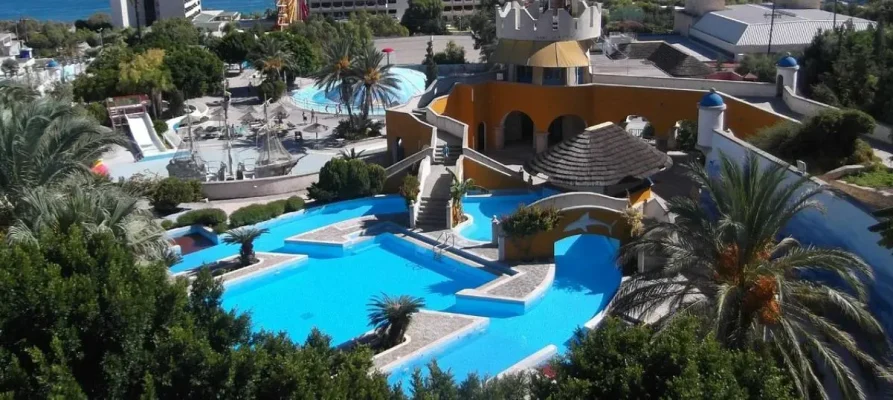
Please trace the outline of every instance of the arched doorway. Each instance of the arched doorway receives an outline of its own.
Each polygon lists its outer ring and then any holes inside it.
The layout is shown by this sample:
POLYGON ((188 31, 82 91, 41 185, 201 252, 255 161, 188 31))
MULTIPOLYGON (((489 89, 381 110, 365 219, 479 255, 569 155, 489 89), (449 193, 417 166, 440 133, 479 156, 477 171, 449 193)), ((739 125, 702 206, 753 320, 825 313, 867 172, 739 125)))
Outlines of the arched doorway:
POLYGON ((586 122, 581 117, 574 115, 564 115, 558 117, 551 122, 548 129, 548 144, 550 147, 561 142, 562 141, 574 137, 586 129, 586 122))
POLYGON ((532 119, 526 114, 520 111, 512 111, 504 117, 503 126, 504 142, 506 147, 516 145, 529 145, 532 149, 534 140, 534 125, 532 119))
POLYGON ((475 150, 482 152, 486 151, 486 126, 484 122, 480 122, 477 127, 476 137, 475 150))
POLYGON ((777 75, 776 78, 776 96, 778 97, 782 97, 784 88, 784 77, 781 75, 777 75))

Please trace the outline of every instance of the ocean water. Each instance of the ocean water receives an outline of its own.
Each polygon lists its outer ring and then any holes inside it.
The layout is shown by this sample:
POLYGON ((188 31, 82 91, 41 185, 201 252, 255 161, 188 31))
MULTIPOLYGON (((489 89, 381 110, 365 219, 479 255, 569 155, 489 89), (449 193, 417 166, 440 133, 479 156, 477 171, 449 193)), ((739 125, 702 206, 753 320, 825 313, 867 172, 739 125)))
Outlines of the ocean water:
MULTIPOLYGON (((11 0, 0 0, 0 20, 6 20, 22 18, 31 18, 40 20, 73 21, 77 19, 84 19, 97 12, 111 13, 110 0, 40 0, 23 3, 11 0)), ((275 0, 203 0, 202 5, 203 9, 209 10, 222 9, 230 11, 239 11, 243 12, 262 11, 268 8, 275 8, 275 0)))

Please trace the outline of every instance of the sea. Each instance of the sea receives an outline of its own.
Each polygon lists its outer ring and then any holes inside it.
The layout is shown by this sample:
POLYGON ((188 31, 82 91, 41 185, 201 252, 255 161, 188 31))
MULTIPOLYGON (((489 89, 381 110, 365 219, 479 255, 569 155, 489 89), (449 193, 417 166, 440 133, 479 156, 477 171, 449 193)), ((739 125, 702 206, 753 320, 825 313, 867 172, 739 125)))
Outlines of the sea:
MULTIPOLYGON (((79 19, 84 19, 97 12, 110 13, 110 0, 34 0, 23 3, 19 0, 0 0, 0 20, 10 20, 24 18, 70 22, 79 19)), ((275 8, 275 0, 202 0, 202 8, 208 10, 221 10, 247 12, 257 11, 261 12, 268 8, 275 8)))

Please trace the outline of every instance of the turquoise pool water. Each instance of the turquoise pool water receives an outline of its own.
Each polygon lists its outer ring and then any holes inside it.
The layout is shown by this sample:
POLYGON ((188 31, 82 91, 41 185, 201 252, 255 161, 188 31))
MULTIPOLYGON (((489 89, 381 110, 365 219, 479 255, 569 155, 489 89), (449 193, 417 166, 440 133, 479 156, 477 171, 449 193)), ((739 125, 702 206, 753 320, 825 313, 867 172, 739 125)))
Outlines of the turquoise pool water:
POLYGON ((479 286, 493 279, 493 275, 456 262, 448 258, 435 259, 427 249, 416 249, 412 244, 390 234, 383 234, 352 247, 343 257, 327 257, 321 254, 310 254, 310 259, 249 280, 235 282, 226 288, 223 303, 225 307, 251 313, 255 329, 264 329, 275 332, 284 331, 295 341, 303 342, 314 326, 332 337, 334 344, 340 344, 368 331, 367 304, 371 297, 384 293, 390 295, 409 295, 424 298, 427 309, 442 311, 454 305, 454 294, 460 290, 479 286))
MULTIPOLYGON (((270 229, 268 233, 263 235, 255 241, 255 250, 260 252, 267 251, 275 251, 283 247, 285 239, 314 229, 346 220, 366 215, 400 213, 406 212, 406 206, 404 200, 399 196, 384 196, 376 198, 369 198, 333 203, 308 209, 301 213, 262 223, 258 226, 270 229)), ((231 245, 222 244, 184 256, 181 261, 170 268, 171 273, 183 272, 200 266, 238 253, 238 245, 231 245)))
MULTIPOLYGON (((567 343, 574 331, 605 308, 619 286, 621 277, 619 270, 614 266, 618 245, 617 241, 600 235, 577 235, 555 243, 556 273, 554 283, 539 304, 522 316, 502 317, 481 312, 477 315, 490 317, 490 324, 483 333, 469 338, 445 349, 435 357, 441 369, 449 369, 460 382, 471 371, 483 375, 494 376, 550 344, 557 346, 560 354, 567 350, 567 343)), ((411 375, 415 368, 424 367, 432 359, 424 358, 402 366, 391 373, 389 380, 390 384, 400 383, 409 392, 411 375)), ((474 313, 474 310, 461 310, 462 313, 474 313)))
POLYGON ((494 216, 499 217, 510 214, 520 206, 527 205, 555 193, 546 191, 516 194, 499 194, 466 196, 462 203, 464 212, 472 217, 472 223, 462 228, 459 232, 465 238, 478 241, 490 242, 492 238, 492 220, 494 216))
MULTIPOLYGON (((384 115, 386 108, 408 102, 410 98, 424 92, 426 79, 424 73, 415 70, 404 68, 391 68, 398 81, 398 87, 393 97, 389 99, 389 104, 375 104, 370 112, 374 115, 384 115)), ((312 85, 295 90, 291 95, 296 104, 303 109, 334 114, 340 102, 338 90, 327 92, 320 87, 312 85)), ((358 91, 355 95, 352 103, 357 111, 363 97, 363 91, 358 91)), ((346 109, 341 111, 346 114, 346 109)))

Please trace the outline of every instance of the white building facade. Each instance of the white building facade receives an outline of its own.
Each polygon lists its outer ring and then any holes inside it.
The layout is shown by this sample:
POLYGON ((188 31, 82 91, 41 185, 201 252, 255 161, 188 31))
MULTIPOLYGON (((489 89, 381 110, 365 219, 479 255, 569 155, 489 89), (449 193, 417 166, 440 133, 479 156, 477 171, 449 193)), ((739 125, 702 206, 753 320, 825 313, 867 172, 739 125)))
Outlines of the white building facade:
POLYGON ((190 20, 201 13, 202 7, 201 0, 110 0, 112 20, 113 25, 117 27, 136 27, 138 23, 142 27, 146 27, 158 20, 173 18, 185 18, 190 20))

